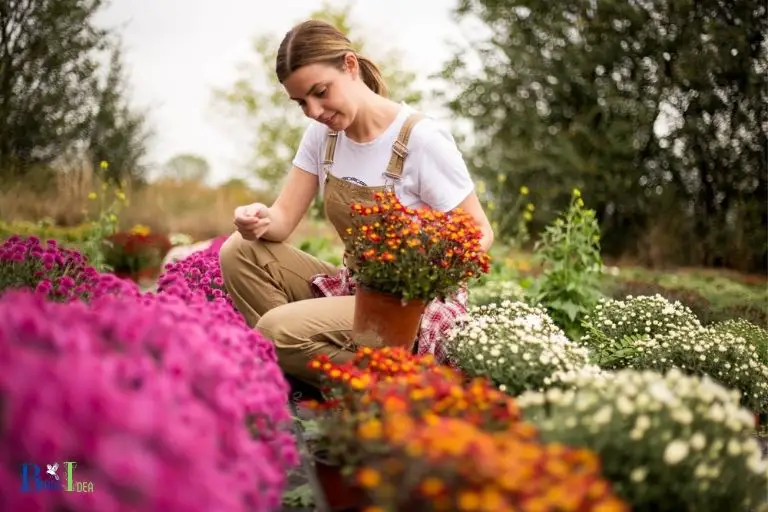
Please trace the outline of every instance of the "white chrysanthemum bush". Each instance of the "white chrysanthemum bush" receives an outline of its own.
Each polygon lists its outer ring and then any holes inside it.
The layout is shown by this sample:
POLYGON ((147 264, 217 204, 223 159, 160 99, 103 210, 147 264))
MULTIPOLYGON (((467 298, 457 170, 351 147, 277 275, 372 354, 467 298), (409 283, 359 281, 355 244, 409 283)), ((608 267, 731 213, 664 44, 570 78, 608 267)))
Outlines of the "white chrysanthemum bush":
POLYGON ((650 296, 628 297, 624 300, 605 300, 584 321, 586 333, 580 340, 595 356, 595 361, 604 369, 631 368, 639 370, 654 370, 663 372, 672 368, 678 368, 689 374, 708 375, 727 387, 741 392, 743 404, 756 413, 768 412, 768 365, 763 352, 768 344, 764 330, 744 320, 723 322, 704 327, 688 308, 677 302, 671 302, 658 295, 650 296))
POLYGON ((660 295, 654 296, 627 296, 624 300, 612 299, 601 299, 597 306, 582 321, 585 332, 580 341, 591 350, 597 363, 602 367, 608 369, 623 368, 631 365, 636 339, 658 335, 665 335, 678 330, 687 330, 701 327, 701 323, 690 309, 678 302, 671 302, 660 295))
POLYGON ((634 512, 666 510, 703 512, 753 510, 764 500, 768 486, 768 463, 761 457, 759 445, 753 437, 754 419, 752 413, 741 406, 738 392, 726 388, 708 377, 690 376, 675 368, 664 374, 626 369, 605 374, 598 378, 584 374, 574 381, 574 387, 567 389, 554 388, 543 392, 525 392, 517 399, 525 418, 537 425, 545 441, 589 448, 599 454, 605 477, 612 481, 618 494, 630 503, 634 512))
POLYGON ((730 389, 738 390, 741 394, 742 404, 756 413, 768 412, 768 365, 760 361, 756 346, 743 337, 709 327, 701 327, 675 331, 668 334, 636 340, 637 352, 633 359, 633 368, 663 371, 673 368, 678 368, 689 374, 708 375, 730 389))
POLYGON ((480 285, 472 287, 469 297, 469 301, 472 306, 476 306, 487 305, 493 303, 499 303, 506 300, 513 301, 519 301, 525 299, 525 290, 516 282, 512 280, 504 280, 496 279, 494 280, 489 280, 480 285))
POLYGON ((755 347, 758 361, 764 364, 768 364, 768 330, 752 323, 745 319, 740 318, 736 319, 731 319, 714 323, 710 326, 716 333, 729 334, 742 338, 755 347))
POLYGON ((452 362, 470 376, 483 376, 488 378, 508 394, 515 395, 526 390, 540 390, 555 386, 567 386, 575 376, 585 372, 600 372, 599 368, 589 364, 589 353, 585 348, 569 340, 560 328, 556 326, 543 308, 520 302, 505 301, 470 308, 465 316, 458 320, 448 336, 449 356, 452 362))

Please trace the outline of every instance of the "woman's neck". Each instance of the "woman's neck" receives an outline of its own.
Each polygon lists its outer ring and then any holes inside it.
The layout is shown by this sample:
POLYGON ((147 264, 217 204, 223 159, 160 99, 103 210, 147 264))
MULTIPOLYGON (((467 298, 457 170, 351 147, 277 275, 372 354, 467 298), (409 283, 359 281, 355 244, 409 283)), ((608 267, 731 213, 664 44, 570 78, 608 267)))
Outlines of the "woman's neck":
POLYGON ((381 96, 367 89, 366 97, 363 100, 360 108, 356 114, 354 121, 344 131, 346 136, 355 142, 362 143, 368 142, 376 138, 387 129, 396 118, 400 110, 401 105, 387 98, 381 96))

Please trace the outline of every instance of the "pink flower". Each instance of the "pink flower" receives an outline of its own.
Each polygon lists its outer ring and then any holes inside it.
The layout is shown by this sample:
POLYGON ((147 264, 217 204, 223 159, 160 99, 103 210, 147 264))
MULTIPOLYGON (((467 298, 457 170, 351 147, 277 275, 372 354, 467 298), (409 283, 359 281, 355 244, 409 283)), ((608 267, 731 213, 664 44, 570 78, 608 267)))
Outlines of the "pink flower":
POLYGON ((19 461, 39 464, 76 460, 75 479, 91 481, 101 498, 77 493, 3 493, 0 499, 1 510, 20 510, 20 506, 68 507, 83 511, 128 510, 206 511, 211 510, 273 510, 279 506, 288 470, 298 462, 287 407, 288 387, 276 363, 273 344, 239 322, 222 321, 229 313, 198 295, 185 304, 184 299, 166 294, 140 296, 104 295, 84 302, 55 303, 31 291, 7 291, 0 299, 0 395, 4 410, 4 447, 0 460, 0 479, 20 486, 19 461), (254 436, 250 431, 257 423, 260 427, 254 436))

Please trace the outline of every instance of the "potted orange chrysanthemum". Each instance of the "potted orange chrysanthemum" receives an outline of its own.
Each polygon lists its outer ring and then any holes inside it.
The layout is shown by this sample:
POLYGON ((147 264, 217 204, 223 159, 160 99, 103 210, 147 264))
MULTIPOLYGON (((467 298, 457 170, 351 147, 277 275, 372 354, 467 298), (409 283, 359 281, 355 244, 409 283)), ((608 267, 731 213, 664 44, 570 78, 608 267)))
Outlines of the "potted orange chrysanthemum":
POLYGON ((443 212, 425 208, 411 209, 402 205, 393 192, 377 192, 372 204, 352 204, 354 227, 349 229, 347 243, 348 263, 357 286, 353 335, 365 345, 408 346, 416 339, 421 315, 430 301, 443 299, 455 293, 470 281, 489 271, 490 258, 480 245, 482 234, 471 215, 459 209, 449 212, 443 212))

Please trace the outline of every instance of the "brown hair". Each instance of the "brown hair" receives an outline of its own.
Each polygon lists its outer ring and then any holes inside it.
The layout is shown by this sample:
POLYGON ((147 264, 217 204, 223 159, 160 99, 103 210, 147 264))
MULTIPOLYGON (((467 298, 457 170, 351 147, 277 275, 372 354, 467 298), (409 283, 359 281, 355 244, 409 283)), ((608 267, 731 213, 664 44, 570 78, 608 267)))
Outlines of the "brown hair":
POLYGON ((349 52, 355 53, 358 61, 362 80, 374 92, 382 96, 387 96, 388 89, 379 69, 371 60, 358 54, 352 47, 350 40, 331 24, 317 20, 309 20, 295 26, 286 34, 279 47, 276 60, 276 66, 275 70, 280 84, 284 83, 292 72, 303 66, 318 63, 330 64, 342 68, 344 61, 344 56, 349 52))

